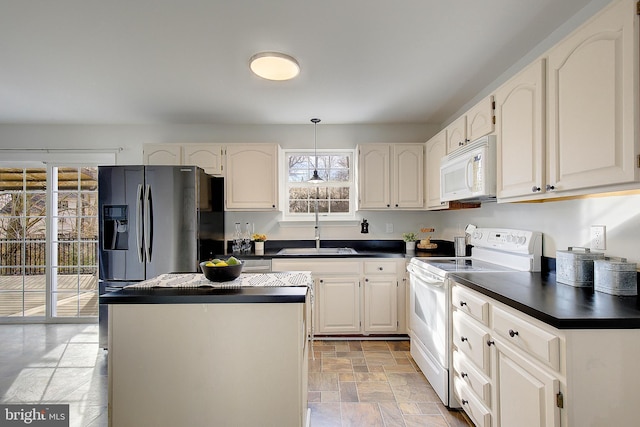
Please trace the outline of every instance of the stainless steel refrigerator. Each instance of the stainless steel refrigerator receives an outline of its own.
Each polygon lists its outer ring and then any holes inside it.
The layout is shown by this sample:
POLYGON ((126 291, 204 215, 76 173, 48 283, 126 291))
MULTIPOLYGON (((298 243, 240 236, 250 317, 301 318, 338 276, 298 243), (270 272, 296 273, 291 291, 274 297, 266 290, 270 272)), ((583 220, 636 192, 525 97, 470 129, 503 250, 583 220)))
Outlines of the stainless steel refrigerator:
MULTIPOLYGON (((100 166, 98 170, 99 248, 99 293, 103 294, 123 287, 129 284, 149 279, 163 273, 198 271, 200 261, 224 252, 224 192, 223 178, 211 177, 200 168, 193 166, 100 166)), ((99 305, 100 347, 107 348, 107 305, 99 305)))

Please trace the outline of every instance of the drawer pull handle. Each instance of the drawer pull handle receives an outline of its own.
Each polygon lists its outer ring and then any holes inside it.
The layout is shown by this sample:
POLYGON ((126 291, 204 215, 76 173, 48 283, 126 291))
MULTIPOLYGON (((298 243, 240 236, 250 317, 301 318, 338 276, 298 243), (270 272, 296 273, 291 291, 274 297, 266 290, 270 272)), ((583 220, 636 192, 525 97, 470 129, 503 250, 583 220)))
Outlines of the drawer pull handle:
POLYGON ((468 404, 468 400, 462 399, 461 401, 462 405, 464 405, 468 404))
POLYGON ((491 340, 487 340, 487 345, 490 346, 495 345, 495 342, 491 340))
POLYGON ((512 337, 519 335, 518 331, 515 331, 511 329, 508 332, 510 337, 514 338, 512 337))
POLYGON ((464 372, 461 372, 461 377, 464 378, 468 376, 468 374, 464 372))
POLYGON ((466 305, 467 305, 467 303, 463 301, 460 301, 459 303, 460 307, 462 307, 466 305))
POLYGON ((461 338, 462 343, 463 342, 468 341, 468 338, 463 336, 461 338))

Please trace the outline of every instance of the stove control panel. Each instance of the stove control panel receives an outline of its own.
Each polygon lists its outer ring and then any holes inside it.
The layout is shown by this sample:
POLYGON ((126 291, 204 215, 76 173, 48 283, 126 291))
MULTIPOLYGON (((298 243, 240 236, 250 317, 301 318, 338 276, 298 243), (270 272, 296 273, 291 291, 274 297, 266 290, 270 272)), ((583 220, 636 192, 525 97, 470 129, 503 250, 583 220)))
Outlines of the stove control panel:
POLYGON ((503 251, 526 254, 534 254, 539 250, 541 253, 541 249, 542 233, 526 230, 508 229, 486 228, 476 228, 470 236, 470 242, 474 247, 491 248, 503 251))

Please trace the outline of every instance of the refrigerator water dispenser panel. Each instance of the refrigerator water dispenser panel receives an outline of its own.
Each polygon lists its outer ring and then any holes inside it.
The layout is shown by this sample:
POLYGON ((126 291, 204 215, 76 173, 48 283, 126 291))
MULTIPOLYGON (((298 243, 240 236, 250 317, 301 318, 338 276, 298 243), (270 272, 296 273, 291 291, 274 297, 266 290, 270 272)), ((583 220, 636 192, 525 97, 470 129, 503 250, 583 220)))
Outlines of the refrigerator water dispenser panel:
POLYGON ((104 241, 103 239, 104 250, 128 250, 128 234, 129 230, 128 221, 128 205, 105 205, 103 208, 103 222, 102 222, 104 241))

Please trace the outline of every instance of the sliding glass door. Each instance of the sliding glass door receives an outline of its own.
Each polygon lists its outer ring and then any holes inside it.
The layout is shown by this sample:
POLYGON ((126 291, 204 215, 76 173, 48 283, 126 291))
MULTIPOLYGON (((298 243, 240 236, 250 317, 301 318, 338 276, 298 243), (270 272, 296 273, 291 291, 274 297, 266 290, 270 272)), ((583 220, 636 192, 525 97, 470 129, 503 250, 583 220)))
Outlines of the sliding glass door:
POLYGON ((0 168, 0 322, 75 320, 96 317, 98 312, 97 259, 97 167, 49 166, 42 167, 0 168))

